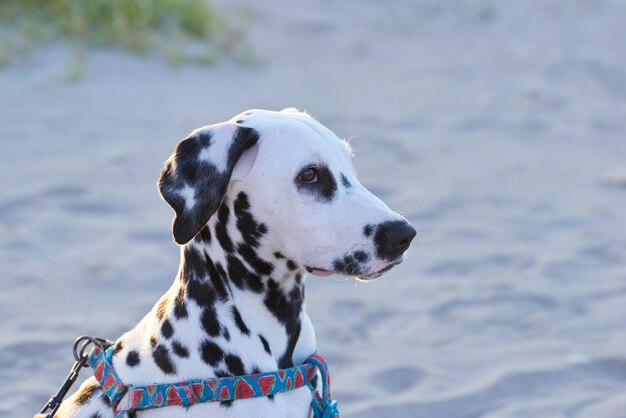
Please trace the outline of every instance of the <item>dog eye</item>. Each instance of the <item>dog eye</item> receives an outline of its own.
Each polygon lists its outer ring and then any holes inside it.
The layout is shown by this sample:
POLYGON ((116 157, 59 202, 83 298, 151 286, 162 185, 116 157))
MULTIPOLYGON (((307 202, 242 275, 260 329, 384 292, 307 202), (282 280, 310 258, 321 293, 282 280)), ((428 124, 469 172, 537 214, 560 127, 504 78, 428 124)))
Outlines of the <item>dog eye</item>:
POLYGON ((299 176, 298 176, 300 180, 306 183, 313 183, 317 182, 318 178, 316 169, 311 167, 305 169, 299 173, 299 176))

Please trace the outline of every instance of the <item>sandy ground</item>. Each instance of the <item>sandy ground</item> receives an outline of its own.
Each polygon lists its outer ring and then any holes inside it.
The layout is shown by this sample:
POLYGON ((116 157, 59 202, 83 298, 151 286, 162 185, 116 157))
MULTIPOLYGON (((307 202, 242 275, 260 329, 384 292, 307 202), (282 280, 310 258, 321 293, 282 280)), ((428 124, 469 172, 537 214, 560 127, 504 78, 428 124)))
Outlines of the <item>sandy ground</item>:
POLYGON ((366 285, 330 279, 309 278, 307 300, 321 349, 332 365, 335 393, 345 417, 509 418, 534 417, 626 418, 626 3, 618 0, 454 1, 269 1, 251 3, 248 36, 261 60, 252 67, 225 61, 214 69, 173 68, 162 62, 114 52, 91 52, 87 77, 80 83, 66 82, 67 50, 53 46, 0 73, 0 417, 31 416, 61 383, 71 363, 70 342, 81 333, 114 338, 133 325, 169 286, 176 272, 178 255, 169 234, 171 211, 158 197, 154 181, 175 143, 194 127, 222 120, 250 107, 306 109, 342 137, 353 137, 360 180, 412 221, 420 233, 406 263, 375 283, 366 285))

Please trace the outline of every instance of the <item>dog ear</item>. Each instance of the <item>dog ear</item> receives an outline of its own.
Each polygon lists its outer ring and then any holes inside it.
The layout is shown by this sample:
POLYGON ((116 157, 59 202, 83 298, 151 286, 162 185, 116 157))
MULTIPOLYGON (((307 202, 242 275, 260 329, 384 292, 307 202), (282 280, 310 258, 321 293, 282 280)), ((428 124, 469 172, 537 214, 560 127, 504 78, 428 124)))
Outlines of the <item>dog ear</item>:
MULTIPOLYGON (((158 182, 158 188, 163 198, 174 210, 173 232, 174 240, 181 245, 186 244, 198 233, 220 206, 228 187, 234 167, 244 152, 257 143, 259 136, 255 130, 237 125, 231 122, 226 122, 198 129, 181 141, 165 164, 158 182)), ((247 174, 253 162, 248 156, 245 167, 237 170, 247 174)))

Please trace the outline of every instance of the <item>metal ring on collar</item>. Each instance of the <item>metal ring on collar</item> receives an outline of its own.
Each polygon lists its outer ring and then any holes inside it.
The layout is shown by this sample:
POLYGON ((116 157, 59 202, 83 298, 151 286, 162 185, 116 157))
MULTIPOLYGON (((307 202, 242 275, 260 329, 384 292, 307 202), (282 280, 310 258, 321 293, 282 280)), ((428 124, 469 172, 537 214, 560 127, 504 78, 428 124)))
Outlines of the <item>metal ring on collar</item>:
MULTIPOLYGON (((86 351, 89 346, 93 344, 102 350, 107 346, 112 343, 103 338, 87 336, 79 336, 75 341, 73 347, 73 355, 76 361, 79 362, 87 357, 86 351), (82 341, 82 345, 79 347, 82 341)), ((84 366, 87 367, 86 363, 84 366)))

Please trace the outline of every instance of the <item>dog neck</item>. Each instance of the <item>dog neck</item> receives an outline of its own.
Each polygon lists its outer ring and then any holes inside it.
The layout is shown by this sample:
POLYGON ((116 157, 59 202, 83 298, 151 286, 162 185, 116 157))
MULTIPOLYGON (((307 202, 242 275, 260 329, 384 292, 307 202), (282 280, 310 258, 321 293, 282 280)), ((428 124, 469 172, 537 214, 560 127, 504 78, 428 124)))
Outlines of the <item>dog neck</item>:
MULTIPOLYGON (((279 368, 291 367, 294 363, 293 354, 302 329, 302 317, 306 316, 304 300, 304 271, 298 268, 293 261, 285 258, 280 252, 261 246, 255 247, 246 242, 234 243, 232 235, 223 232, 235 230, 231 227, 238 222, 225 214, 234 210, 225 203, 220 208, 217 218, 206 226, 192 241, 181 249, 181 264, 177 280, 179 284, 177 298, 186 304, 193 303, 202 309, 200 327, 211 338, 222 336, 226 341, 235 338, 253 340, 255 346, 260 340, 262 348, 275 359, 279 368), (221 316, 215 306, 219 304, 224 308, 221 316)), ((260 223, 255 227, 264 229, 260 223)), ((309 353, 299 360, 304 360, 309 353)))
POLYGON ((151 350, 152 359, 165 375, 184 379, 211 376, 239 375, 290 367, 301 363, 315 351, 315 337, 311 323, 305 311, 304 294, 304 269, 267 244, 267 227, 253 218, 246 196, 241 192, 231 203, 225 199, 217 213, 192 241, 181 247, 181 260, 178 274, 173 285, 138 326, 128 334, 138 332, 143 335, 124 336, 117 341, 122 345, 124 340, 137 341, 144 350, 151 350), (185 365, 193 358, 197 359, 193 368, 185 365), (198 362, 207 366, 203 371, 199 371, 198 362))

